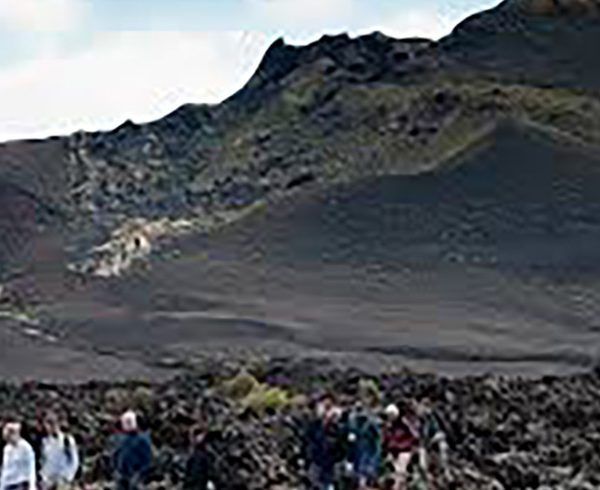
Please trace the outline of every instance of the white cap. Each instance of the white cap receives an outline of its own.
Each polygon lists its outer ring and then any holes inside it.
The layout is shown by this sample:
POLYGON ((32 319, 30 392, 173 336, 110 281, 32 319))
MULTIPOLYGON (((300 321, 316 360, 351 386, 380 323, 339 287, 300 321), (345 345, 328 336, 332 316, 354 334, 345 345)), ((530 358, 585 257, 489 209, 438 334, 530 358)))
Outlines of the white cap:
POLYGON ((400 415, 400 411, 396 404, 390 404, 385 408, 384 412, 387 416, 391 417, 396 418, 400 415))
POLYGON ((121 415, 121 426, 124 431, 133 431, 137 430, 138 426, 137 419, 137 415, 134 411, 130 410, 121 415))

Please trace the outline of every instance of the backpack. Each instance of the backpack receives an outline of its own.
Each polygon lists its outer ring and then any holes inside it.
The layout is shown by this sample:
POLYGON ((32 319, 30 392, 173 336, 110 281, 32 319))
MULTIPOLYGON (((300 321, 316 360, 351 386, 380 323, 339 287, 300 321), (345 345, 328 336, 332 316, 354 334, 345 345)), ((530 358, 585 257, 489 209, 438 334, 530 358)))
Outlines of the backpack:
POLYGON ((66 458, 70 465, 71 462, 72 464, 73 457, 73 453, 72 448, 73 450, 72 438, 73 437, 68 434, 64 434, 63 437, 63 451, 66 458))
MULTIPOLYGON (((63 441, 63 448, 64 454, 68 463, 71 464, 74 458, 74 451, 78 449, 76 449, 75 441, 75 437, 70 434, 66 433, 62 436, 64 437, 63 441)), ((80 478, 82 473, 82 466, 83 465, 79 464, 75 476, 76 480, 80 478)))

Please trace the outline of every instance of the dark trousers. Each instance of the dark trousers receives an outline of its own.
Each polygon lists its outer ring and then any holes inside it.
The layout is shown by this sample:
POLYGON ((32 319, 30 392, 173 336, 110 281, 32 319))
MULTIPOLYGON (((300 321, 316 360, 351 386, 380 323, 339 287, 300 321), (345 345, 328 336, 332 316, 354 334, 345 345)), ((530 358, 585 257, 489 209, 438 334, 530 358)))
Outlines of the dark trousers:
POLYGON ((144 488, 140 477, 136 475, 131 477, 120 477, 116 479, 116 490, 141 490, 144 488))
POLYGON ((7 488, 7 490, 29 490, 29 483, 19 483, 21 484, 9 485, 7 488))
POLYGON ((309 474, 310 486, 311 490, 329 490, 334 482, 334 476, 335 468, 330 465, 320 466, 313 463, 309 469, 309 474))

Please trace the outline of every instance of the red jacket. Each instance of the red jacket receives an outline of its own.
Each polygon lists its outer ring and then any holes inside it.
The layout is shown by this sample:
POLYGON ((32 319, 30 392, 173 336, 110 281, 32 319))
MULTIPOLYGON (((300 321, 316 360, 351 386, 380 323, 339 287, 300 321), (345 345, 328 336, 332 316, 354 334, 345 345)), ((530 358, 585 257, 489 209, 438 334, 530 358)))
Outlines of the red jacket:
POLYGON ((419 444, 418 428, 416 423, 405 417, 400 417, 393 422, 386 431, 384 437, 384 443, 386 451, 396 457, 400 453, 413 451, 419 444))

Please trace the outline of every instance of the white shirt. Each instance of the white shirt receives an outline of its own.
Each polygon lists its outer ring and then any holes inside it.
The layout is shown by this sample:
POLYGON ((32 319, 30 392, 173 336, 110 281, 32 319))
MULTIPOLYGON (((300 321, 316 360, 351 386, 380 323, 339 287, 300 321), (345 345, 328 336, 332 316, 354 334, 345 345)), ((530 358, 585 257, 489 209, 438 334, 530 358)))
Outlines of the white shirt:
POLYGON ((36 476, 35 455, 31 446, 28 442, 21 438, 14 444, 6 444, 3 452, 2 469, 0 479, 0 490, 5 490, 13 485, 24 484, 28 484, 29 490, 36 490, 36 476))
POLYGON ((76 443, 73 437, 60 433, 56 436, 48 436, 44 438, 42 443, 41 466, 40 476, 44 482, 53 484, 60 483, 71 483, 75 478, 79 465, 79 457, 76 443))

